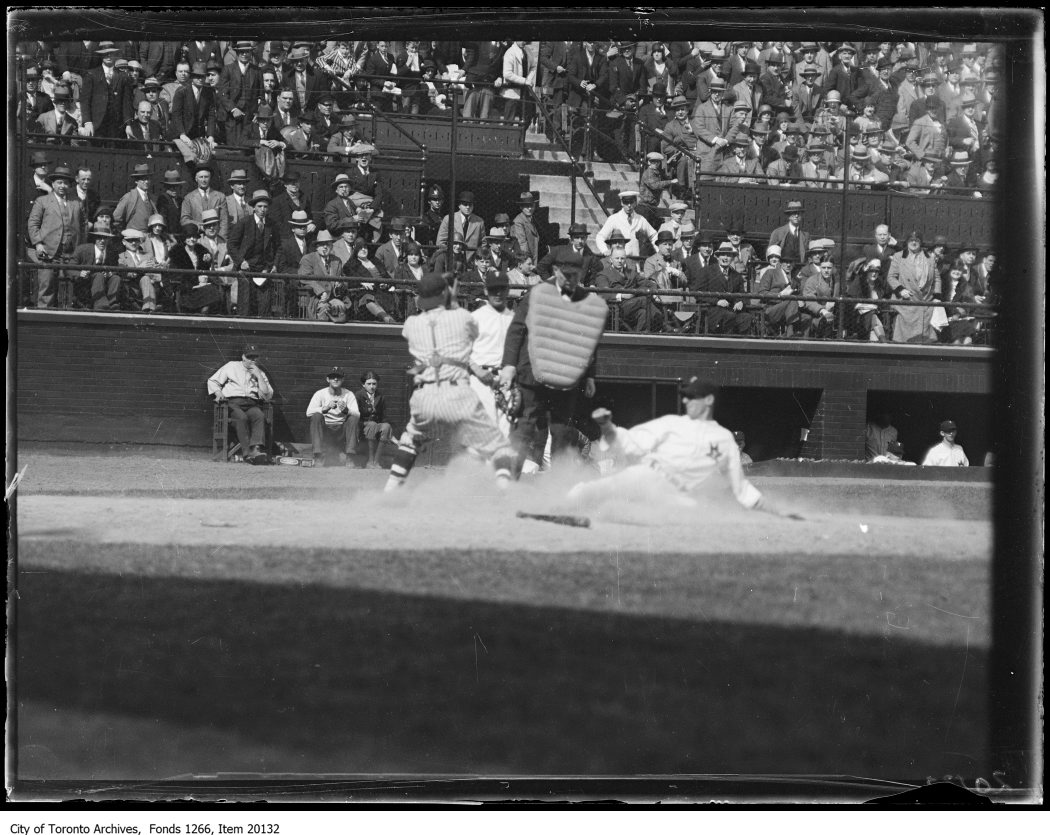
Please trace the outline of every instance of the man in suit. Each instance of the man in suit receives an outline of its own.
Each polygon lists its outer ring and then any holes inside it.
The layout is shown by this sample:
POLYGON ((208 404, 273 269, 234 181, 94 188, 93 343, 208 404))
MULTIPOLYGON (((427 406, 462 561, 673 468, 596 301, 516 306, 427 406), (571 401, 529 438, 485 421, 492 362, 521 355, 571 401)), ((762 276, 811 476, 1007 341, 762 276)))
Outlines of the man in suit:
POLYGON ((581 46, 573 50, 567 57, 566 73, 569 86, 567 103, 570 110, 582 114, 589 108, 595 106, 600 92, 608 89, 608 75, 606 58, 596 48, 595 41, 584 41, 581 46))
MULTIPOLYGON (((336 296, 336 289, 347 286, 335 279, 342 275, 343 261, 333 253, 333 236, 326 230, 322 230, 318 235, 315 243, 316 249, 307 253, 301 258, 296 271, 300 277, 299 286, 309 290, 311 294, 306 316, 311 319, 321 318, 336 322, 345 322, 348 314, 348 306, 344 301, 336 296)), ((302 245, 305 241, 305 235, 297 232, 297 245, 302 245)))
POLYGON ((72 101, 69 87, 65 85, 56 85, 54 93, 54 102, 52 107, 36 116, 36 125, 31 129, 60 139, 51 141, 61 141, 65 144, 78 134, 79 125, 69 111, 72 101))
POLYGON ((216 127, 216 89, 205 84, 206 68, 202 63, 194 63, 190 71, 190 84, 176 90, 173 99, 171 111, 173 140, 188 164, 196 160, 196 154, 193 144, 194 140, 203 139, 214 143, 216 127))
POLYGON ((82 84, 83 78, 89 71, 101 66, 101 58, 97 51, 99 44, 93 41, 76 40, 78 41, 64 41, 59 44, 56 50, 55 58, 57 66, 56 71, 64 80, 82 84))
POLYGON ((138 59, 142 66, 144 77, 149 78, 155 78, 161 85, 173 79, 179 52, 179 44, 172 41, 140 41, 138 47, 138 59))
MULTIPOLYGON (((736 254, 736 249, 727 241, 721 244, 715 254, 717 263, 711 263, 700 271, 694 283, 690 283, 688 289, 699 292, 722 293, 742 293, 746 291, 743 277, 730 266, 736 254)), ((743 335, 748 333, 751 325, 752 315, 744 310, 746 299, 721 297, 712 301, 711 297, 698 298, 701 307, 705 312, 708 331, 713 334, 732 334, 743 335)))
MULTIPOLYGON (((30 247, 28 254, 30 260, 39 263, 63 261, 70 257, 81 240, 84 229, 81 203, 71 193, 74 180, 73 172, 68 166, 60 165, 47 177, 53 191, 36 199, 28 220, 28 232, 30 247)), ((53 269, 36 269, 36 307, 41 308, 53 307, 55 303, 57 272, 53 269)))
POLYGON ((341 221, 345 219, 356 220, 357 208, 351 198, 350 177, 345 173, 339 173, 332 183, 335 195, 325 206, 323 211, 325 228, 334 235, 339 235, 338 228, 341 221))
POLYGON ((554 269, 569 266, 576 268, 579 282, 583 287, 592 285, 596 276, 602 269, 601 258, 591 251, 587 244, 588 230, 586 225, 578 223, 569 227, 569 244, 563 244, 552 247, 548 253, 540 259, 537 265, 537 273, 543 280, 550 280, 554 273, 554 269))
POLYGON ((635 57, 635 44, 626 41, 619 44, 618 53, 607 61, 607 85, 609 102, 613 108, 622 108, 628 95, 642 96, 646 85, 644 63, 635 57))
POLYGON ((292 50, 288 57, 291 67, 283 75, 281 85, 284 90, 292 91, 293 96, 292 109, 293 115, 298 116, 312 112, 316 106, 317 99, 325 89, 325 83, 309 65, 309 50, 304 47, 297 47, 292 50))
POLYGON ((457 203, 458 207, 457 211, 451 215, 446 216, 442 221, 437 234, 436 246, 438 250, 446 249, 450 235, 463 238, 465 246, 465 253, 468 260, 481 245, 485 232, 484 220, 479 216, 473 213, 474 201, 474 194, 470 191, 462 191, 459 196, 457 203))
POLYGON ((202 214, 206 210, 215 210, 219 220, 219 237, 226 239, 229 228, 229 223, 225 195, 217 190, 211 188, 212 170, 210 164, 198 164, 194 174, 196 188, 183 197, 179 226, 192 222, 203 228, 202 214))
POLYGON ((349 149, 362 141, 362 137, 355 114, 346 111, 341 117, 336 130, 330 134, 326 148, 329 153, 335 155, 335 161, 349 160, 349 149))
POLYGON ((36 66, 29 66, 25 71, 25 87, 24 92, 18 99, 16 118, 22 130, 35 130, 35 125, 41 115, 53 109, 52 99, 39 90, 40 72, 36 66))
POLYGON ((801 221, 803 213, 803 204, 799 201, 789 201, 784 210, 788 222, 774 229, 771 234, 767 246, 777 246, 781 249, 783 266, 788 269, 792 265, 799 265, 805 262, 807 251, 809 247, 810 235, 801 229, 801 221))
POLYGON ((759 76, 758 83, 763 93, 762 102, 776 108, 785 105, 793 95, 791 86, 788 80, 789 76, 789 68, 779 53, 773 52, 768 55, 765 71, 759 76))
POLYGON ((80 99, 84 134, 88 136, 119 137, 123 136, 123 125, 132 118, 132 86, 126 75, 116 70, 115 66, 118 50, 112 41, 102 41, 97 52, 102 58, 102 66, 92 70, 84 76, 80 99))
MULTIPOLYGON (((680 95, 673 98, 670 105, 675 117, 664 126, 664 141, 661 152, 669 159, 680 149, 684 149, 697 156, 699 144, 699 138, 688 117, 689 109, 688 99, 680 95)), ((683 153, 679 153, 674 172, 680 191, 691 193, 694 183, 694 175, 696 164, 693 158, 683 153)))
POLYGON ((113 266, 118 264, 118 250, 112 245, 114 236, 107 225, 96 223, 87 231, 88 242, 77 245, 69 262, 82 268, 73 274, 74 283, 74 306, 83 309, 108 310, 117 308, 122 279, 121 273, 107 271, 87 269, 94 266, 113 266))
POLYGON ((282 240, 286 239, 291 235, 293 230, 290 222, 294 213, 299 212, 305 213, 307 218, 306 235, 313 235, 317 229, 314 219, 314 213, 309 195, 304 194, 301 187, 301 179, 299 174, 292 170, 287 170, 282 178, 284 189, 271 201, 270 216, 276 225, 282 240))
POLYGON ((730 90, 743 80, 748 61, 748 54, 754 44, 745 41, 729 44, 733 54, 724 61, 722 74, 725 79, 730 90))
POLYGON ((243 133, 253 120, 262 88, 261 71, 251 61, 254 47, 250 41, 237 41, 234 46, 237 60, 224 66, 219 76, 218 96, 226 116, 226 134, 227 144, 240 145, 243 133))
POLYGON ((880 263, 880 277, 885 281, 892 256, 899 251, 896 240, 891 235, 888 225, 880 224, 875 227, 874 234, 874 243, 865 244, 862 250, 862 255, 867 263, 876 258, 880 263))
POLYGON ((295 210, 287 223, 288 233, 284 234, 283 228, 281 241, 276 258, 276 272, 285 274, 298 273, 303 258, 311 251, 308 236, 308 226, 310 222, 307 213, 301 210, 295 210))
POLYGON ((750 108, 750 118, 754 119, 763 100, 763 91, 757 82, 760 73, 758 65, 750 61, 746 64, 740 81, 732 86, 736 103, 746 103, 750 108))
POLYGON ((125 127, 125 135, 127 139, 139 141, 146 143, 141 147, 146 154, 159 154, 162 148, 160 141, 164 139, 164 132, 161 124, 151 118, 153 106, 148 102, 143 100, 137 105, 135 116, 125 127))
POLYGON ((650 101, 640 107, 637 116, 638 124, 643 127, 641 139, 642 149, 645 153, 658 152, 662 140, 658 132, 662 130, 671 117, 665 109, 666 96, 654 91, 650 101))
POLYGON ((719 78, 711 81, 709 98, 698 103, 691 124, 698 141, 697 147, 701 160, 702 178, 709 179, 720 166, 729 143, 727 136, 732 123, 732 107, 725 103, 726 82, 719 78))
POLYGON ((977 101, 972 92, 966 91, 959 102, 959 112, 948 124, 948 140, 952 147, 964 148, 972 156, 979 154, 984 144, 984 137, 983 132, 976 118, 977 101))
POLYGON ((175 80, 170 82, 164 83, 161 90, 161 98, 169 103, 169 108, 173 104, 175 94, 179 89, 189 86, 190 80, 191 65, 187 62, 181 60, 176 63, 175 72, 175 80))
POLYGON ((856 51, 852 45, 844 43, 839 48, 836 53, 840 63, 832 68, 825 81, 823 87, 825 95, 832 90, 836 90, 840 93, 842 102, 852 107, 857 111, 861 111, 863 100, 868 96, 868 88, 864 80, 862 72, 854 63, 856 51))
POLYGON ((732 154, 724 159, 716 172, 720 175, 744 175, 742 176, 720 176, 718 181, 730 184, 759 183, 764 181, 764 176, 757 159, 748 156, 748 151, 752 141, 748 136, 738 135, 731 142, 732 154))
POLYGON ((182 50, 182 58, 191 65, 199 62, 206 65, 211 62, 222 65, 222 51, 217 40, 195 40, 184 43, 182 50))
POLYGON ((656 279, 645 276, 635 268, 626 254, 625 247, 628 239, 617 233, 607 241, 611 254, 601 261, 602 268, 595 277, 595 287, 602 290, 615 290, 615 294, 603 294, 603 298, 612 306, 618 304, 622 322, 635 331, 643 333, 653 330, 655 324, 659 324, 654 317, 662 318, 662 312, 644 295, 634 295, 627 291, 656 289, 656 279))
MULTIPOLYGON (((575 47, 575 41, 565 41, 545 41, 541 43, 539 54, 540 74, 540 83, 543 93, 548 99, 548 103, 557 119, 563 115, 561 107, 567 103, 569 84, 567 73, 568 57, 575 47)), ((567 126, 567 119, 561 118, 556 126, 564 133, 567 126)), ((548 138, 553 138, 553 134, 548 127, 548 138)))
POLYGON ((361 142, 351 146, 348 153, 353 164, 347 172, 352 192, 359 192, 373 197, 373 206, 378 214, 382 211, 385 193, 382 183, 375 172, 371 170, 372 157, 375 152, 375 147, 367 142, 361 142))
POLYGON ((392 276, 404 258, 404 248, 407 226, 403 218, 394 218, 389 226, 389 239, 376 250, 375 260, 383 266, 388 274, 392 276))
MULTIPOLYGON (((253 209, 253 214, 245 217, 231 228, 229 242, 229 251, 236 269, 260 272, 274 272, 280 237, 275 224, 268 216, 271 200, 269 192, 259 188, 253 194, 249 202, 253 209)), ((248 299, 242 311, 242 315, 267 316, 271 315, 274 298, 271 280, 267 277, 254 276, 247 281, 248 299)))
POLYGON ((158 213, 155 202, 149 191, 151 176, 148 164, 144 163, 135 166, 129 176, 135 185, 121 197, 113 214, 114 226, 120 230, 133 229, 146 233, 148 226, 148 221, 151 216, 158 213))
POLYGON ((180 189, 185 183, 177 169, 170 169, 165 171, 161 185, 162 191, 156 199, 157 213, 162 216, 168 229, 180 229, 181 208, 183 197, 180 189))
POLYGON ((160 126, 162 139, 170 139, 171 123, 170 103, 161 96, 161 85, 157 77, 147 77, 144 81, 140 91, 136 96, 137 100, 135 104, 136 111, 142 102, 148 103, 150 107, 150 113, 149 118, 160 126))
POLYGON ((932 156, 943 159, 947 145, 948 130, 938 114, 937 101, 931 97, 926 99, 926 114, 913 123, 904 144, 916 159, 921 159, 926 156, 932 156))
POLYGON ((518 202, 520 210, 513 220, 511 226, 511 235, 517 243, 520 254, 529 254, 534 264, 539 262, 540 236, 535 221, 535 213, 537 205, 537 198, 530 192, 523 192, 520 196, 518 202))
POLYGON ((232 226, 246 216, 252 213, 246 193, 248 181, 246 169, 235 169, 227 179, 231 193, 225 196, 227 209, 228 223, 232 226))

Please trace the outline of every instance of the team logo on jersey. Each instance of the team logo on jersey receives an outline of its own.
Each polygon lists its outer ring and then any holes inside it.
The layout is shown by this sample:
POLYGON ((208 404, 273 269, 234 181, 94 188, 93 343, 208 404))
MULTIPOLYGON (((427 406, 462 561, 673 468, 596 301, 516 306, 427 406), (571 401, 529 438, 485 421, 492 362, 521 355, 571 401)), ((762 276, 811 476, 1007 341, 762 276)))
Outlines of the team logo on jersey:
POLYGON ((715 462, 719 461, 722 456, 722 453, 717 443, 710 443, 709 455, 715 462))

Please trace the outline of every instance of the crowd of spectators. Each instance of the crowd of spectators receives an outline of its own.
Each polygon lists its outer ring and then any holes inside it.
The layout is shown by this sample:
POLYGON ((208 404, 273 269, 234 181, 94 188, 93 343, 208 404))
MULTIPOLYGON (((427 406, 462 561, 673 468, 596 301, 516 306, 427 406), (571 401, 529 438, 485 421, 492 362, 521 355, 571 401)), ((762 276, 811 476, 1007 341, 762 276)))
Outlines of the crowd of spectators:
POLYGON ((788 201, 785 225, 748 240, 741 223, 730 220, 721 239, 698 233, 685 217, 690 205, 675 199, 666 218, 654 211, 665 189, 687 198, 694 177, 825 187, 842 174, 844 148, 850 147, 851 182, 986 195, 994 186, 999 126, 995 50, 975 44, 542 43, 537 50, 525 42, 454 43, 206 43, 20 43, 18 117, 25 134, 47 134, 56 150, 30 158, 37 194, 26 228, 29 259, 40 262, 24 304, 55 307, 61 278, 73 284, 63 304, 83 308, 311 318, 331 322, 400 320, 415 311, 411 289, 427 271, 452 272, 466 287, 505 271, 515 296, 549 276, 559 262, 584 265, 585 283, 610 291, 625 327, 644 332, 683 331, 702 318, 708 334, 848 335, 858 339, 970 343, 987 324, 972 305, 992 301, 994 256, 968 246, 949 259, 944 241, 911 234, 900 248, 881 225, 872 245, 846 264, 835 264, 836 244, 803 229, 801 203, 788 201), (459 84, 464 118, 530 120, 526 85, 569 124, 597 113, 627 147, 636 141, 647 158, 638 190, 619 193, 621 207, 599 231, 573 225, 563 246, 544 239, 536 221, 537 195, 528 192, 489 219, 476 214, 474 194, 461 192, 453 205, 438 185, 428 189, 420 218, 387 217, 382 179, 370 168, 375 149, 356 130, 359 107, 426 114, 448 106, 447 91, 459 84), (131 166, 127 193, 102 200, 92 187, 93 171, 62 164, 62 143, 134 140, 147 158, 164 142, 174 142, 186 165, 159 172, 143 161, 131 166), (323 206, 314 206, 282 155, 312 149, 347 162, 323 206), (219 182, 205 149, 223 145, 245 148, 245 166, 219 182), (942 308, 878 304, 892 299, 946 303, 942 308), (165 274, 164 268, 221 272, 224 277, 165 274), (843 316, 834 299, 866 299, 843 316), (685 290, 727 297, 660 295, 660 290, 685 290), (298 281, 265 276, 298 274, 298 281))

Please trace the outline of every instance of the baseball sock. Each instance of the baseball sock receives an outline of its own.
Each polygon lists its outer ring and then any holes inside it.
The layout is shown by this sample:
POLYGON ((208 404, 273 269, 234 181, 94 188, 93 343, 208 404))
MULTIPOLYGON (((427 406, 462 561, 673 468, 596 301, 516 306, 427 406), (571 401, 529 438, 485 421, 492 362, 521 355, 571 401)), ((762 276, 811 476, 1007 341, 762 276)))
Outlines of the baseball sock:
POLYGON ((495 455, 492 461, 495 471, 497 487, 502 490, 506 490, 513 478, 516 461, 516 455, 512 452, 506 452, 495 455))
POLYGON ((404 483, 416 460, 417 452, 410 440, 402 439, 399 443, 391 466, 388 479, 384 488, 384 492, 391 492, 401 487, 404 483))

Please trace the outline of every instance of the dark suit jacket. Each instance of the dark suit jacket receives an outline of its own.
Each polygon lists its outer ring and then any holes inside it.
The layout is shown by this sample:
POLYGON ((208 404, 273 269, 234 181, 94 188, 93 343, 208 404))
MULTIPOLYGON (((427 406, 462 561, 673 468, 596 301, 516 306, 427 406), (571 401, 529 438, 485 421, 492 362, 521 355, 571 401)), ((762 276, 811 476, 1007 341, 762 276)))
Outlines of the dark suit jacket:
POLYGON ((101 57, 93 51, 98 48, 97 42, 91 42, 86 49, 81 40, 60 42, 56 50, 56 76, 60 76, 66 71, 83 76, 91 70, 101 66, 101 57))
POLYGON ((307 240, 304 250, 300 252, 294 234, 289 230, 286 236, 281 239, 276 258, 276 271, 282 273, 297 274, 303 257, 311 252, 310 242, 307 240))
POLYGON ((369 401, 367 394, 363 388, 354 393, 358 403, 361 416, 361 425, 370 420, 379 423, 384 422, 385 408, 385 396, 377 393, 374 398, 374 408, 369 401))
POLYGON ((143 68, 143 78, 156 77, 162 84, 174 79, 175 66, 179 51, 179 44, 171 41, 140 41, 138 47, 138 58, 143 68))
POLYGON ((550 87, 554 92, 561 91, 567 92, 568 86, 568 79, 565 71, 559 75, 556 71, 558 66, 567 68, 568 55, 577 44, 568 45, 563 41, 542 42, 539 53, 541 86, 550 87))
MULTIPOLYGON (((711 263, 700 271, 695 280, 695 286, 690 282, 687 289, 703 292, 726 293, 741 293, 746 291, 743 278, 738 272, 730 268, 728 272, 728 277, 723 274, 720 267, 717 263, 711 263)), ((701 307, 707 307, 714 306, 718 300, 709 297, 700 299, 701 307)), ((732 307, 739 299, 726 299, 732 307)))
MULTIPOLYGON (((75 248, 71 258, 71 263, 83 267, 94 265, 95 261, 95 251, 94 242, 80 244, 75 248)), ((116 239, 112 239, 108 247, 107 246, 106 256, 102 263, 104 265, 117 265, 120 252, 120 245, 113 242, 116 239)))
POLYGON ((236 269, 240 269, 242 262, 246 260, 251 270, 265 271, 274 267, 278 248, 280 243, 280 234, 273 220, 267 217, 262 232, 258 229, 254 214, 239 221, 231 227, 229 239, 229 251, 236 269))
POLYGON ((339 222, 345 218, 356 219, 356 213, 353 202, 351 200, 349 209, 340 197, 333 197, 325 206, 323 212, 325 228, 334 235, 338 235, 336 228, 339 222))
POLYGON ((191 67, 196 62, 202 62, 206 64, 210 61, 215 61, 221 65, 223 62, 220 46, 217 40, 203 42, 203 48, 198 47, 196 41, 190 41, 184 42, 183 51, 186 60, 190 63, 191 67))
POLYGON ((246 72, 242 73, 238 61, 226 65, 220 74, 218 89, 219 99, 227 115, 236 107, 246 114, 240 120, 243 125, 249 124, 254 118, 262 86, 261 72, 256 66, 249 64, 246 72))
POLYGON ((608 62, 607 69, 607 83, 608 96, 611 104, 618 106, 622 104, 629 93, 641 96, 645 88, 645 73, 643 63, 635 58, 629 65, 625 58, 621 55, 608 62))
POLYGON ((96 129, 106 116, 107 108, 111 106, 116 114, 114 128, 117 128, 132 117, 132 87, 127 77, 114 69, 112 84, 106 84, 104 70, 100 67, 84 75, 80 101, 83 122, 92 122, 96 129))
MULTIPOLYGON (((143 149, 149 153, 159 153, 161 146, 159 142, 165 138, 163 128, 159 123, 152 119, 149 120, 150 144, 143 149)), ((144 133, 142 123, 137 119, 133 119, 127 126, 127 130, 130 131, 132 138, 136 140, 146 140, 144 133)))
POLYGON ((350 179, 351 193, 358 192, 372 196, 373 200, 373 208, 377 213, 382 207, 385 194, 382 184, 374 171, 370 169, 368 175, 363 175, 356 164, 345 171, 350 179))
POLYGON ((578 254, 573 251, 571 244, 563 244, 551 248, 549 252, 540 259, 536 267, 537 274, 546 280, 551 279, 554 266, 575 266, 582 270, 579 283, 585 285, 591 285, 596 275, 602 270, 601 258, 592 252, 585 246, 582 254, 578 254))
POLYGON ((591 100, 591 96, 585 94, 579 85, 584 81, 593 83, 598 86, 594 92, 599 94, 608 89, 608 73, 606 57, 596 49, 592 60, 589 65, 585 51, 581 45, 568 56, 567 75, 569 84, 568 103, 569 107, 577 107, 584 101, 591 100))
POLYGON ((293 90, 296 94, 293 100, 292 111, 296 116, 313 111, 320 95, 328 90, 330 86, 326 79, 314 72, 313 68, 308 66, 306 70, 305 78, 306 102, 304 108, 300 104, 298 93, 294 86, 295 80, 295 69, 287 70, 282 77, 281 84, 285 89, 293 90))
POLYGON ((269 212, 269 216, 277 225, 282 240, 291 236, 292 232, 289 224, 293 211, 305 211, 309 219, 319 226, 320 225, 315 217, 310 198, 300 190, 300 201, 298 207, 293 203, 285 191, 273 198, 269 212))
POLYGON ((200 99, 195 101, 192 83, 175 91, 171 111, 172 123, 171 136, 177 138, 184 133, 191 139, 214 136, 216 127, 216 95, 215 88, 206 86, 201 89, 200 99))

